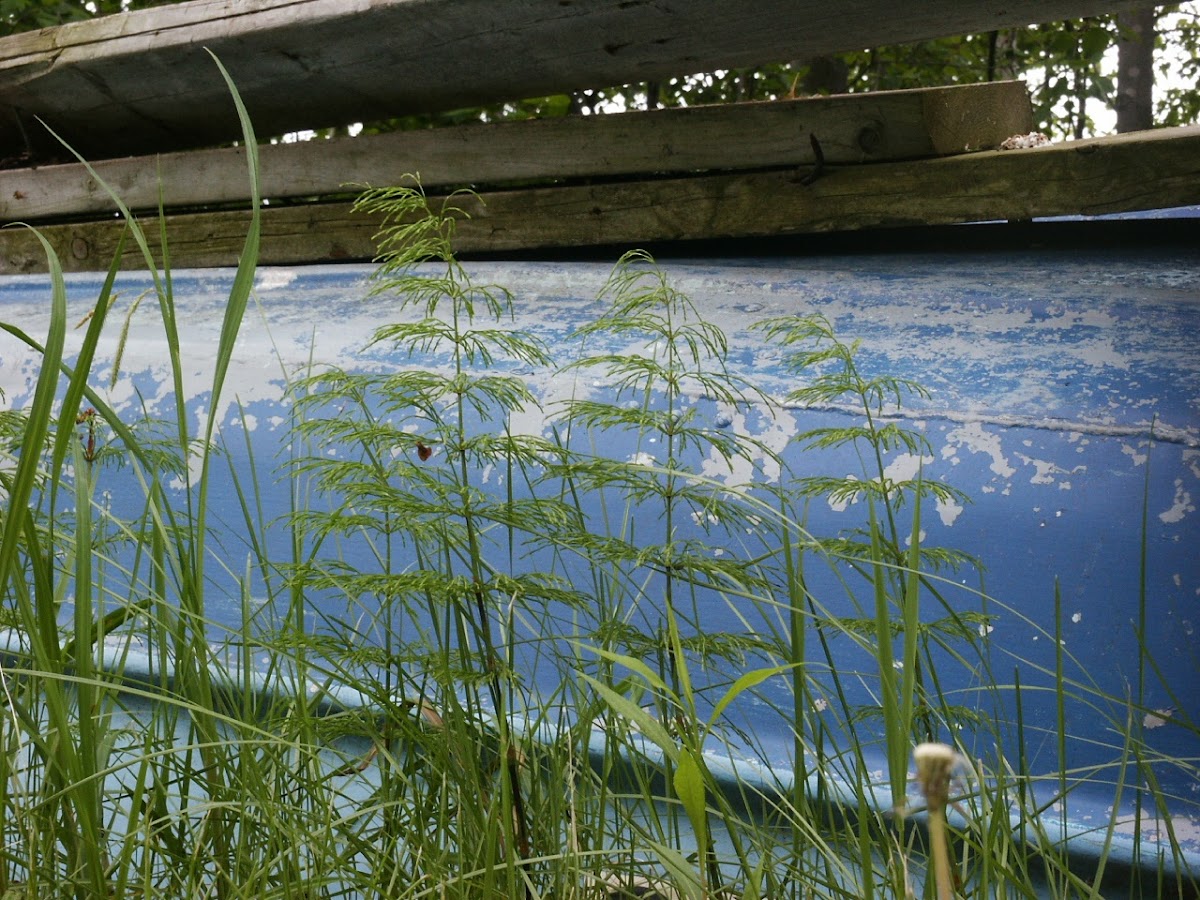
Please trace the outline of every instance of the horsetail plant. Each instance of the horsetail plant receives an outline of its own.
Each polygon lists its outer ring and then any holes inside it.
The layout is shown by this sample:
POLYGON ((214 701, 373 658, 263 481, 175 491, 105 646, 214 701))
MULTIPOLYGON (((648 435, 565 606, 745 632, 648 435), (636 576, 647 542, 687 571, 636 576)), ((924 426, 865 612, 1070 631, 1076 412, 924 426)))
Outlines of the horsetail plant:
POLYGON ((855 563, 872 588, 874 633, 892 804, 902 808, 906 791, 908 753, 914 739, 930 742, 936 738, 933 711, 941 705, 929 695, 922 679, 921 643, 931 638, 974 639, 964 620, 950 609, 944 622, 922 623, 919 610, 922 589, 940 597, 937 586, 922 576, 923 569, 961 566, 968 559, 956 551, 921 546, 921 502, 966 503, 963 491, 919 474, 929 448, 927 439, 895 421, 906 395, 929 396, 921 384, 887 375, 867 376, 857 363, 858 342, 846 343, 838 338, 829 320, 815 314, 767 320, 759 325, 769 339, 788 349, 787 368, 808 382, 788 393, 785 402, 806 408, 840 408, 862 416, 862 424, 808 429, 793 439, 809 451, 843 447, 853 447, 861 461, 863 474, 806 476, 798 480, 793 489, 797 497, 821 497, 834 504, 865 500, 868 514, 867 529, 820 541, 824 551, 855 563), (916 459, 918 477, 895 477, 889 464, 897 451, 916 459), (907 535, 899 517, 907 500, 913 506, 907 535), (897 627, 902 637, 899 659, 892 649, 897 627))
MULTIPOLYGON (((525 383, 503 367, 552 365, 547 349, 533 336, 504 326, 512 311, 512 296, 499 286, 475 284, 450 249, 458 209, 451 198, 434 211, 419 186, 369 190, 357 200, 357 209, 384 217, 372 295, 397 298, 396 321, 377 329, 374 341, 437 364, 376 373, 321 372, 299 382, 298 399, 308 418, 298 428, 315 446, 340 448, 335 456, 321 454, 299 460, 295 469, 334 501, 328 511, 305 510, 295 520, 310 542, 323 542, 334 536, 365 538, 375 549, 378 571, 352 571, 315 561, 293 573, 302 591, 337 591, 378 622, 385 684, 376 699, 400 718, 436 708, 438 723, 466 745, 453 748, 445 770, 461 779, 461 792, 453 802, 461 809, 454 839, 460 847, 482 847, 479 863, 488 880, 506 870, 510 879, 501 892, 523 895, 528 861, 534 856, 535 811, 529 808, 524 770, 528 739, 512 727, 514 710, 523 708, 515 652, 516 609, 548 602, 574 602, 574 594, 552 577, 512 568, 521 534, 553 532, 564 515, 552 500, 494 496, 483 489, 487 469, 512 474, 542 466, 556 449, 540 437, 512 433, 511 418, 536 402, 525 383), (480 781, 480 760, 495 755, 496 782, 480 781), (416 563, 397 568, 395 551, 402 545, 416 563)), ((397 855, 411 858, 416 849, 391 847, 397 855)))
MULTIPOLYGON (((597 342, 626 349, 588 354, 564 369, 601 377, 612 397, 575 397, 563 404, 562 414, 572 447, 623 435, 635 449, 627 460, 583 450, 569 454, 562 468, 550 472, 579 492, 624 506, 623 529, 596 529, 601 524, 580 519, 581 530, 569 539, 595 569, 609 574, 606 594, 628 598, 612 610, 618 622, 630 623, 635 608, 649 629, 607 627, 602 633, 609 639, 594 649, 602 662, 601 675, 617 664, 635 673, 652 697, 655 720, 602 680, 588 679, 609 703, 634 719, 667 755, 670 782, 700 845, 697 886, 706 893, 721 889, 722 875, 710 849, 708 815, 715 784, 702 755, 716 718, 735 696, 778 670, 754 670, 728 682, 702 686, 693 680, 696 668, 707 675, 722 661, 743 662, 766 649, 751 633, 719 633, 700 622, 701 599, 766 591, 769 580, 750 554, 714 555, 711 542, 739 544, 756 521, 739 493, 750 485, 729 486, 697 475, 701 462, 719 462, 727 471, 752 470, 765 459, 778 466, 776 454, 762 442, 720 427, 701 413, 701 403, 736 411, 768 400, 762 393, 727 369, 728 344, 722 330, 699 316, 689 298, 674 287, 646 252, 634 251, 621 257, 599 295, 609 308, 575 332, 585 348, 597 342), (715 687, 726 690, 708 723, 697 699, 715 687), (641 662, 643 658, 659 662, 659 672, 641 662)), ((740 869, 750 871, 749 860, 739 848, 740 869)))

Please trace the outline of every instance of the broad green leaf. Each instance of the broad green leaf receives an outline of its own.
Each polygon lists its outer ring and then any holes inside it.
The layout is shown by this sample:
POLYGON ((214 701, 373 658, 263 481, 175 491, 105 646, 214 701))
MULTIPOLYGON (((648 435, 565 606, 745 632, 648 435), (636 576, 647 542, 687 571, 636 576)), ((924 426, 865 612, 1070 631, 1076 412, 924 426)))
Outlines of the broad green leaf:
POLYGON ((643 677, 652 688, 669 696, 672 692, 663 679, 642 661, 630 656, 609 651, 602 648, 583 645, 586 649, 609 661, 627 668, 643 677))
POLYGON ((710 731, 726 708, 744 691, 761 683, 769 678, 787 671, 801 664, 794 663, 773 667, 761 668, 745 673, 734 682, 716 704, 706 726, 706 731, 710 731))
POLYGON ((698 847, 702 849, 708 846, 705 779, 701 761, 696 750, 689 748, 679 754, 673 778, 673 785, 677 796, 684 807, 695 833, 698 847))
POLYGON ((663 750, 664 754, 674 763, 678 762, 680 754, 674 739, 660 722, 639 706, 594 678, 582 673, 581 678, 592 685, 595 689, 616 713, 633 723, 646 737, 663 750))

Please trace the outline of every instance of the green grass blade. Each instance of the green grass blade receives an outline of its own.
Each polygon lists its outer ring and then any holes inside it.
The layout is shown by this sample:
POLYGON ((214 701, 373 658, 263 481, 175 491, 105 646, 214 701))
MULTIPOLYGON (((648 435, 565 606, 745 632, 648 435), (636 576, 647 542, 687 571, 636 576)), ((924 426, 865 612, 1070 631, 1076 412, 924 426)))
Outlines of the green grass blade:
POLYGON ((51 317, 47 339, 43 348, 43 363, 39 372, 28 417, 28 423, 22 439, 17 467, 8 486, 9 508, 5 517, 3 535, 0 539, 0 578, 22 577, 15 565, 22 526, 29 515, 29 505, 36 484, 44 446, 48 437, 57 392, 59 367, 62 361, 66 329, 66 291, 61 264, 50 243, 37 231, 31 229, 46 253, 51 287, 51 317))
MULTIPOLYGON (((920 635, 920 598, 921 580, 920 573, 921 551, 921 504, 922 492, 919 488, 914 492, 911 534, 905 577, 902 614, 903 624, 903 637, 899 721, 904 733, 911 738, 914 706, 916 701, 917 654, 920 635)), ((918 486, 922 476, 918 475, 918 486)))

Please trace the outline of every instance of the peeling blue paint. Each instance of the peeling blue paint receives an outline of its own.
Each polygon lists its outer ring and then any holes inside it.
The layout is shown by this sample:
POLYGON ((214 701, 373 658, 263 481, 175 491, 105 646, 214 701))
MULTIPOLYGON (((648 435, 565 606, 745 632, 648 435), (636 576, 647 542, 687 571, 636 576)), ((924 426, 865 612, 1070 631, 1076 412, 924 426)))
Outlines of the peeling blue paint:
MULTIPOLYGON (((778 397, 795 386, 778 350, 748 327, 770 316, 821 311, 847 340, 860 340, 863 372, 915 379, 932 393, 906 402, 902 422, 930 440, 927 456, 894 460, 898 472, 920 472, 966 491, 972 504, 941 503, 923 514, 923 543, 963 549, 984 561, 983 579, 968 574, 953 602, 978 609, 980 587, 987 593, 993 679, 1022 678, 1026 727, 1035 736, 1027 763, 1038 772, 1055 771, 1055 705, 1045 688, 1056 658, 1054 608, 1056 580, 1062 597, 1062 640, 1074 674, 1117 702, 1133 690, 1143 640, 1159 673, 1147 683, 1144 736, 1153 751, 1191 763, 1160 769, 1162 787, 1177 800, 1174 826, 1185 846, 1200 853, 1200 746, 1193 727, 1200 722, 1200 516, 1200 254, 1172 250, 1131 252, 984 254, 675 262, 665 266, 673 284, 728 333, 732 367, 778 397), (1139 638, 1135 626, 1142 589, 1143 503, 1147 628, 1139 638)), ((383 346, 362 349, 373 330, 391 316, 387 299, 366 300, 366 267, 319 267, 261 271, 256 292, 260 311, 248 317, 231 372, 224 429, 242 428, 232 403, 241 401, 258 460, 272 460, 286 435, 285 376, 304 372, 312 361, 371 371, 404 365, 383 346)), ((611 267, 585 263, 476 263, 467 267, 476 281, 503 284, 515 293, 518 326, 534 332, 563 355, 575 353, 572 330, 602 309, 596 297, 611 267)), ((796 472, 859 473, 858 461, 838 454, 803 454, 788 441, 800 430, 858 421, 853 409, 736 410, 697 396, 689 401, 715 427, 747 433, 783 453, 796 472)), ((175 272, 174 287, 185 326, 189 412, 198 417, 206 402, 207 377, 231 273, 175 272)), ((133 320, 122 376, 107 394, 117 411, 171 414, 173 401, 164 391, 166 356, 148 303, 133 320)), ((1069 762, 1074 769, 1111 765, 1123 736, 1085 703, 1068 706, 1069 762)), ((41 277, 0 278, 0 316, 36 334, 45 332, 48 289, 41 277)), ((553 420, 554 402, 573 394, 612 395, 604 379, 522 372, 547 406, 515 423, 515 428, 542 434, 553 420)), ((0 344, 0 383, 12 408, 25 403, 39 361, 6 337, 0 344)), ((831 535, 861 521, 862 505, 818 503, 809 508, 808 528, 831 535)), ((781 761, 790 753, 790 734, 748 706, 743 714, 781 761)), ((99 289, 99 276, 69 276, 72 315, 81 319, 99 289)), ((1097 816, 1112 799, 1098 783, 1070 816, 1097 816)), ((966 702, 988 686, 964 676, 946 687, 966 702)), ((654 449, 614 438, 610 453, 654 459, 654 449)), ((737 484, 751 474, 697 461, 709 475, 737 484)), ((715 607, 704 614, 714 629, 737 623, 733 611, 715 607)), ((125 297, 148 289, 150 280, 131 274, 117 283, 125 297)), ((98 354, 98 373, 116 356, 116 329, 98 354)), ((237 603, 229 600, 230 624, 237 624, 237 603)), ((855 702, 872 701, 865 685, 855 702)))

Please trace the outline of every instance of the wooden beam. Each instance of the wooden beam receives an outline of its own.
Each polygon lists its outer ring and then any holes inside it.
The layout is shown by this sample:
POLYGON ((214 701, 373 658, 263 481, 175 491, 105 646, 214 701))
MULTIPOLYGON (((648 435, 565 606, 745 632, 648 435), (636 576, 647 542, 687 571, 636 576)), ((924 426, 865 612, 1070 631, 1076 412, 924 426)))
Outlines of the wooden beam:
MULTIPOLYGON (((795 170, 787 170, 496 192, 462 204, 472 217, 459 223, 456 245, 464 253, 607 245, 631 246, 658 241, 774 235, 1079 214, 1093 215, 1200 203, 1200 126, 1136 133, 1015 151, 992 151, 941 158, 863 166, 831 167, 812 184, 805 184, 795 170)), ((377 220, 350 212, 349 203, 304 205, 263 211, 262 264, 298 264, 371 258, 377 220)), ((249 213, 243 211, 182 215, 168 220, 172 262, 179 267, 235 265, 249 213)), ((43 230, 69 270, 106 269, 123 225, 115 221, 49 227, 43 230)), ((5 272, 41 271, 46 265, 40 246, 24 229, 0 230, 0 269, 5 272)), ((129 251, 128 264, 141 268, 141 261, 129 251)))
MULTIPOLYGON (((427 188, 451 185, 500 185, 513 182, 812 165, 815 161, 810 135, 818 139, 825 162, 832 164, 908 159, 994 147, 1007 137, 1032 130, 1032 108, 1023 82, 1004 82, 909 91, 851 94, 838 97, 674 109, 613 115, 561 118, 405 132, 342 140, 265 145, 259 149, 261 195, 277 200, 348 193, 350 185, 390 185, 415 172, 427 188)), ((225 148, 96 162, 92 169, 133 210, 157 209, 161 197, 165 207, 194 207, 225 205, 248 200, 248 180, 244 149, 225 148)), ((85 166, 77 164, 0 171, 0 222, 78 217, 113 211, 114 203, 85 166)))
POLYGON ((0 38, 0 160, 33 151, 36 164, 61 151, 38 122, 39 117, 88 159, 215 145, 240 138, 240 129, 225 86, 205 48, 224 60, 262 136, 425 111, 451 109, 750 65, 806 59, 833 52, 1098 14, 1148 4, 1150 0, 934 0, 905 4, 887 0, 403 0, 194 0, 0 38))

